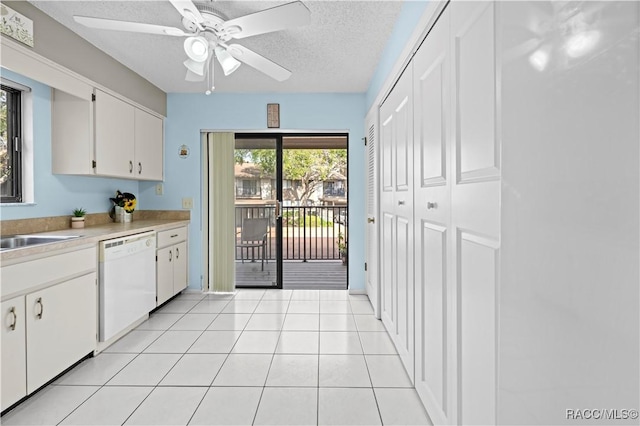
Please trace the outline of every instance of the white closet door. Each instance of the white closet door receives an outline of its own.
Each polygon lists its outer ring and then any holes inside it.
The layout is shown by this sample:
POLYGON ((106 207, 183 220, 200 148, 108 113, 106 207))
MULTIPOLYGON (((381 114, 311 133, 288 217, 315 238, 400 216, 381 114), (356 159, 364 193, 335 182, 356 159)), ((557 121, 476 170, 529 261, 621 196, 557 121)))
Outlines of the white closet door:
POLYGON ((415 322, 416 356, 415 387, 425 405, 434 424, 455 424, 454 404, 455 340, 454 316, 455 283, 448 279, 447 267, 452 237, 450 200, 451 194, 451 177, 450 156, 452 119, 450 96, 451 71, 449 42, 450 36, 450 11, 446 9, 413 59, 414 121, 415 146, 414 152, 415 218, 415 322))
POLYGON ((455 231, 451 274, 456 283, 458 348, 458 383, 460 387, 457 424, 478 424, 487 425, 496 423, 497 400, 496 396, 497 372, 496 364, 499 275, 500 222, 501 148, 499 126, 500 113, 497 100, 497 72, 495 48, 495 5, 491 2, 451 2, 451 55, 454 77, 452 98, 455 121, 453 126, 452 197, 452 226, 455 231))
POLYGON ((377 162, 378 132, 377 110, 374 110, 366 120, 365 125, 368 130, 367 141, 367 145, 365 148, 365 164, 367 164, 366 175, 365 179, 366 185, 365 197, 366 201, 367 222, 365 236, 365 261, 367 266, 365 274, 366 279, 366 291, 373 308, 376 317, 380 319, 379 292, 379 276, 378 261, 379 257, 378 234, 378 219, 377 215, 378 199, 378 187, 377 183, 378 169, 377 162))
POLYGON ((414 360, 414 330, 413 237, 413 120, 412 75, 410 66, 405 71, 392 91, 381 107, 381 119, 382 123, 381 140, 383 152, 382 233, 383 255, 382 260, 383 296, 382 305, 382 318, 410 377, 413 382, 414 360))

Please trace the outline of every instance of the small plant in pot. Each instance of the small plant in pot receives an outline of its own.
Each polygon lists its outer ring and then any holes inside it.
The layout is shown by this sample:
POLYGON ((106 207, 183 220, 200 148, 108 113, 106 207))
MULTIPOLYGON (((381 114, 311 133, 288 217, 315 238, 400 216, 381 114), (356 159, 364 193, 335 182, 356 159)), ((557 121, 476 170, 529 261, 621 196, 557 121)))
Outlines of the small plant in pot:
POLYGON ((345 266, 348 262, 347 253, 347 242, 343 234, 340 232, 338 235, 338 248, 342 262, 345 266))
POLYGON ((85 226, 85 220, 86 210, 82 208, 77 208, 73 210, 73 215, 71 218, 71 228, 84 228, 85 226))

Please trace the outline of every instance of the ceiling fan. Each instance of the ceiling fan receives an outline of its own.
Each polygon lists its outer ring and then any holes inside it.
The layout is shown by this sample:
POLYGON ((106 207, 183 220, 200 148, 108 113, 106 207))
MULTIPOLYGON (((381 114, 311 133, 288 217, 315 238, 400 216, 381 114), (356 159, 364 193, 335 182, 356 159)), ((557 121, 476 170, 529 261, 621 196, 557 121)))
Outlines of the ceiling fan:
POLYGON ((261 11, 230 20, 222 13, 213 7, 210 2, 194 2, 190 0, 168 0, 182 16, 183 29, 158 25, 81 16, 74 16, 74 21, 91 28, 154 34, 181 37, 185 37, 184 48, 187 58, 183 63, 187 69, 186 81, 202 81, 208 76, 208 87, 206 93, 210 94, 214 88, 213 77, 214 63, 212 59, 215 55, 222 68, 225 76, 231 75, 243 62, 278 81, 286 81, 291 75, 290 71, 240 44, 227 44, 231 39, 239 39, 308 24, 310 20, 310 12, 301 1, 297 1, 261 11))

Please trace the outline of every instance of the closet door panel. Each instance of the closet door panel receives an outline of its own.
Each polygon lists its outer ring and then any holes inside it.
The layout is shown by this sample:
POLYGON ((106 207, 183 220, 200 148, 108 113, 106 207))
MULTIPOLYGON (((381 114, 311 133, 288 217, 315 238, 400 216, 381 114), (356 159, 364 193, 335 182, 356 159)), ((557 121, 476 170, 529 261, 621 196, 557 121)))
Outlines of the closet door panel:
POLYGON ((382 277, 381 290, 381 315, 383 322, 389 331, 392 327, 393 319, 395 316, 395 298, 393 290, 395 269, 393 260, 394 256, 393 246, 395 219, 393 214, 383 213, 382 218, 382 228, 381 273, 382 277))
POLYGON ((381 141, 383 156, 383 189, 382 193, 383 239, 384 243, 382 264, 383 284, 383 305, 382 319, 394 342, 405 368, 413 382, 414 346, 414 303, 413 246, 414 242, 413 227, 413 154, 413 127, 412 68, 408 66, 387 98, 381 106, 380 115, 382 123, 381 132, 381 141))
POLYGON ((459 14, 455 34, 456 86, 457 108, 456 114, 457 180, 461 182, 492 178, 499 175, 499 160, 500 150, 496 127, 496 76, 494 26, 494 4, 490 2, 483 2, 476 5, 463 2, 453 7, 458 10, 468 12, 459 14))
POLYGON ((457 397, 457 424, 496 424, 497 406, 496 331, 499 311, 496 302, 499 292, 498 266, 500 255, 500 159, 499 104, 497 100, 497 83, 495 15, 494 2, 452 2, 451 7, 451 55, 454 80, 452 86, 452 110, 455 116, 452 132, 452 174, 455 178, 451 183, 452 235, 456 235, 453 241, 451 277, 456 284, 455 300, 457 340, 457 397))
POLYGON ((497 341, 497 309, 496 298, 498 262, 497 244, 491 240, 461 231, 458 236, 458 285, 460 292, 458 303, 459 338, 461 343, 458 374, 460 389, 460 409, 458 424, 483 425, 496 424, 497 401, 496 397, 497 371, 496 365, 497 341))
POLYGON ((413 384, 414 381, 414 285, 413 262, 413 228, 412 219, 399 215, 396 219, 396 233, 395 238, 396 256, 395 260, 396 268, 396 277, 394 289, 397 302, 396 307, 396 314, 393 331, 389 330, 405 368, 413 384))
POLYGON ((412 176, 413 136, 412 125, 413 121, 411 99, 411 79, 407 68, 403 80, 399 83, 404 83, 398 89, 402 94, 396 102, 398 103, 395 109, 394 145, 395 151, 395 158, 394 167, 396 180, 395 185, 396 192, 407 192, 411 190, 412 184, 412 176))
POLYGON ((434 424, 455 424, 452 405, 455 380, 455 328, 453 324, 453 303, 456 285, 448 279, 448 264, 451 234, 451 179, 450 154, 452 117, 451 109, 450 12, 447 8, 439 18, 413 59, 414 85, 414 131, 415 137, 414 174, 415 202, 414 209, 415 239, 415 355, 415 387, 434 424))

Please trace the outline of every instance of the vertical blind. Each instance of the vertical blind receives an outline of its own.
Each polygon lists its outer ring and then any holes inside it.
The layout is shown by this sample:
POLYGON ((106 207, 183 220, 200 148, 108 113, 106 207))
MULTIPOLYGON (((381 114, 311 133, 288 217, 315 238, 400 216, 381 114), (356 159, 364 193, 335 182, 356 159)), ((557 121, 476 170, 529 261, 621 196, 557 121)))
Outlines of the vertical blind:
POLYGON ((235 288, 235 265, 234 261, 235 245, 235 212, 234 205, 235 201, 234 186, 234 152, 235 138, 233 133, 208 133, 207 138, 207 155, 208 165, 207 169, 208 205, 208 232, 208 286, 210 291, 219 292, 233 292, 235 288))

